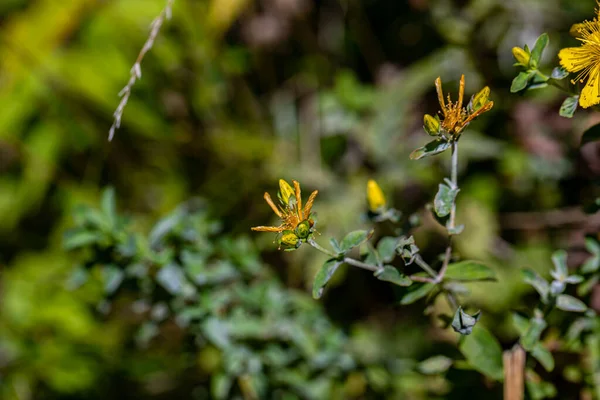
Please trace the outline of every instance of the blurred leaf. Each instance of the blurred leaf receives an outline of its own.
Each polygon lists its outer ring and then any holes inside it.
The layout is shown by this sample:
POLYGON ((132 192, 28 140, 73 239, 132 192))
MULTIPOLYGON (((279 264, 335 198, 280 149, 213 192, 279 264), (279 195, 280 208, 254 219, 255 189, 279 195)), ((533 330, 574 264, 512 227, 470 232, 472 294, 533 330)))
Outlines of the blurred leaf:
POLYGON ((462 335, 470 335, 472 332, 474 327, 480 318, 482 312, 478 311, 473 316, 466 314, 460 305, 455 313, 454 317, 452 321, 452 328, 458 333, 462 335))
POLYGON ((422 158, 439 154, 450 148, 451 144, 450 142, 445 141, 441 139, 437 139, 430 142, 424 146, 416 149, 410 155, 410 160, 417 160, 422 158))
POLYGON ((340 248, 342 252, 346 252, 355 247, 356 247, 365 242, 373 235, 374 231, 372 230, 368 231, 364 230, 358 230, 349 233, 344 237, 340 244, 340 248))
POLYGON ((116 223, 116 206, 115 193, 114 188, 110 187, 103 191, 101 201, 101 209, 104 214, 109 222, 111 227, 114 227, 116 223))
POLYGON ((202 331, 208 340, 212 343, 217 347, 221 349, 225 349, 229 347, 231 343, 229 335, 229 331, 227 323, 219 319, 214 317, 209 317, 202 325, 202 331))
POLYGON ((539 361, 542 366, 547 370, 545 371, 551 372, 554 368, 555 362, 554 364, 554 359, 550 351, 545 348, 542 344, 538 342, 534 347, 532 351, 531 350, 531 355, 539 361))
POLYGON ((547 300, 549 290, 549 286, 548 282, 544 279, 536 272, 530 269, 526 268, 521 270, 521 273, 525 282, 525 283, 529 284, 534 287, 541 297, 543 302, 546 302, 547 300))
POLYGON ((578 284, 584 281, 584 277, 579 275, 570 275, 565 279, 565 283, 572 284, 578 284))
POLYGON ((336 253, 343 253, 342 249, 341 251, 340 245, 336 239, 334 238, 330 238, 330 243, 332 247, 336 253))
POLYGON ((318 299, 322 296, 325 287, 337 269, 343 262, 334 258, 333 258, 326 261, 316 274, 314 279, 312 292, 313 298, 318 299))
POLYGON ((526 372, 526 385, 528 393, 532 400, 541 400, 547 398, 555 398, 557 393, 556 389, 552 383, 543 381, 536 373, 529 369, 526 372))
POLYGON ((175 264, 171 263, 164 266, 160 268, 156 276, 157 282, 168 292, 173 295, 177 295, 180 294, 183 287, 183 284, 185 279, 184 274, 180 267, 175 264))
POLYGON ((549 40, 548 34, 544 33, 539 36, 531 51, 530 64, 532 67, 536 68, 539 64, 542 54, 548 44, 549 40))
POLYGON ((580 95, 575 95, 573 96, 567 97, 563 102, 560 108, 559 113, 560 116, 568 118, 572 118, 578 106, 579 96, 580 95))
POLYGON ((562 66, 558 66, 553 69, 551 74, 551 78, 555 80, 561 80, 565 78, 569 75, 569 72, 565 70, 562 66))
POLYGON ((585 239, 586 249, 593 255, 585 261, 581 268, 581 273, 588 273, 597 271, 600 267, 600 246, 596 240, 592 238, 588 237, 585 239))
POLYGON ((223 373, 217 373, 212 376, 211 381, 211 394, 215 399, 220 400, 229 398, 229 393, 233 384, 233 377, 230 376, 223 373))
POLYGON ((583 312, 587 310, 587 306, 580 300, 573 297, 569 295, 562 294, 557 297, 556 303, 556 307, 564 311, 577 312, 583 312))
POLYGON ((581 297, 585 296, 590 293, 593 288, 600 280, 600 274, 594 274, 586 281, 577 287, 577 295, 581 297))
POLYGON ((434 289, 436 285, 429 283, 425 283, 421 285, 412 285, 411 288, 412 290, 410 291, 402 297, 400 304, 405 305, 411 304, 426 296, 434 289))
POLYGON ((114 265, 107 265, 102 268, 102 272, 104 283, 104 290, 106 294, 110 295, 114 293, 118 289, 122 282, 124 278, 124 273, 121 269, 114 265))
POLYGON ((552 261, 555 268, 553 272, 553 278, 557 279, 562 281, 566 279, 568 275, 567 258, 567 252, 563 250, 558 250, 553 253, 552 257, 552 261))
POLYGON ((590 128, 585 131, 582 136, 580 146, 582 146, 588 143, 598 141, 600 140, 600 124, 596 124, 590 128))
POLYGON ((441 374, 447 371, 453 363, 453 360, 445 356, 441 355, 437 355, 429 358, 421 362, 417 366, 417 368, 421 373, 429 375, 441 374))
POLYGON ((496 338, 488 331, 480 325, 474 330, 471 335, 465 336, 459 346, 461 352, 474 369, 494 380, 503 381, 503 370, 502 349, 496 338))
POLYGON ((444 217, 450 214, 452 208, 459 190, 458 188, 452 188, 445 184, 439 184, 439 188, 437 193, 434 199, 434 209, 436 213, 439 217, 444 217))
POLYGON ((495 280, 496 276, 495 271, 479 262, 471 260, 466 260, 455 263, 449 264, 446 271, 444 278, 452 280, 465 281, 495 280))
POLYGON ((391 262, 395 258, 396 252, 396 248, 399 242, 398 238, 394 237, 388 237, 384 237, 380 239, 377 245, 377 251, 382 262, 391 262))
POLYGON ((152 248, 157 248, 162 240, 166 236, 179 224, 183 216, 179 208, 173 212, 160 220, 153 228, 149 235, 149 241, 152 248))
POLYGON ((102 236, 99 232, 90 231, 84 230, 74 230, 66 232, 64 240, 63 247, 67 250, 72 250, 90 245, 95 243, 99 241, 102 236))
POLYGON ((529 325, 527 330, 520 340, 521 344, 526 351, 531 351, 538 343, 540 337, 542 333, 547 326, 547 324, 542 315, 537 315, 529 320, 529 325))
POLYGON ((383 268, 375 272, 374 276, 383 281, 387 281, 395 284, 399 286, 409 286, 413 283, 408 277, 402 274, 394 267, 386 264, 383 268))
POLYGON ((529 325, 529 320, 525 317, 524 317, 517 313, 512 313, 512 317, 513 325, 521 336, 525 334, 528 329, 529 325))

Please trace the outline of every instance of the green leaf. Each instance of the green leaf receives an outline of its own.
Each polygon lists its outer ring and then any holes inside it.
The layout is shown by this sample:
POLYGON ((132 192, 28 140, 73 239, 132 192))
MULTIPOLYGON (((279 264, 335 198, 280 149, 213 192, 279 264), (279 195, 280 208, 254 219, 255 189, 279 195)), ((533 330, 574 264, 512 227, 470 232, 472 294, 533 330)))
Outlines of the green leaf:
POLYGON ((410 291, 402 297, 400 304, 405 305, 411 304, 426 296, 434 289, 436 285, 429 283, 425 283, 419 286, 417 285, 412 285, 413 290, 410 291))
POLYGON ((434 199, 434 209, 436 213, 439 217, 444 217, 450 214, 452 208, 459 190, 458 188, 452 188, 445 184, 439 184, 439 189, 434 199))
POLYGON ((423 374, 432 375, 440 374, 445 372, 453 365, 453 360, 445 356, 441 355, 437 355, 429 358, 421 362, 417 366, 417 370, 423 374))
POLYGON ((511 93, 515 93, 520 91, 526 88, 529 81, 533 76, 535 72, 520 72, 513 80, 511 85, 510 90, 511 93))
POLYGON ((417 160, 426 157, 431 156, 442 153, 450 147, 451 143, 446 141, 442 139, 437 139, 430 142, 424 146, 417 149, 413 151, 410 155, 410 160, 417 160))
POLYGON ((552 261, 554 265, 555 269, 552 274, 553 278, 557 279, 562 281, 566 279, 568 275, 567 258, 567 252, 564 250, 558 250, 553 253, 552 257, 552 261))
POLYGON ((365 242, 374 234, 374 230, 367 231, 365 230, 358 230, 349 233, 344 237, 340 244, 340 248, 342 252, 346 252, 355 247, 356 247, 365 242))
POLYGON ((110 187, 105 189, 102 195, 101 202, 101 209, 105 216, 109 220, 111 228, 115 225, 117 217, 116 212, 116 206, 115 193, 114 188, 110 187))
POLYGON ((395 257, 396 253, 396 249, 399 243, 399 239, 395 237, 391 237, 387 236, 389 237, 384 237, 380 239, 377 245, 377 251, 382 262, 391 262, 395 257))
POLYGON ((576 298, 569 295, 562 294, 557 297, 556 303, 556 307, 564 311, 577 312, 583 312, 587 310, 587 306, 580 300, 576 298))
POLYGON ((478 311, 473 316, 466 314, 460 305, 455 313, 452 323, 452 328, 458 333, 462 335, 470 335, 474 327, 480 318, 482 312, 478 311))
POLYGON ((336 253, 342 253, 339 242, 334 238, 330 238, 330 243, 332 247, 336 253))
POLYGON ((575 95, 573 96, 567 97, 563 102, 560 108, 559 113, 560 116, 568 118, 572 118, 578 106, 579 96, 580 95, 575 95))
POLYGON ((600 280, 600 274, 594 274, 586 281, 577 287, 577 295, 582 297, 585 296, 590 293, 593 288, 600 280))
POLYGON ((100 232, 93 232, 81 230, 74 230, 66 233, 64 239, 63 243, 63 247, 67 250, 72 250, 90 245, 96 243, 100 240, 101 236, 100 232))
POLYGON ((572 284, 578 284, 584 281, 584 277, 580 275, 570 275, 565 279, 565 283, 572 284))
POLYGON ((492 379, 499 381, 503 381, 503 372, 502 349, 499 343, 495 337, 481 325, 480 325, 473 330, 472 335, 465 336, 459 346, 460 351, 474 369, 482 373, 492 379))
POLYGON ((122 282, 124 277, 124 273, 121 269, 114 265, 107 265, 102 268, 102 273, 104 284, 104 292, 108 295, 113 294, 120 286, 122 282))
POLYGON ((524 281, 534 287, 541 297, 543 302, 547 301, 549 289, 549 285, 547 281, 541 277, 538 273, 530 269, 522 269, 521 271, 524 281))
POLYGON ((551 372, 554 368, 554 360, 552 355, 550 351, 545 348, 542 344, 538 342, 535 346, 531 352, 531 355, 539 361, 546 371, 551 372))
POLYGON ((413 283, 408 277, 402 274, 394 267, 386 264, 383 268, 375 272, 374 276, 383 281, 387 281, 395 284, 399 286, 409 286, 413 283))
POLYGON ((512 315, 513 325, 516 329, 521 337, 522 336, 526 333, 526 332, 529 326, 529 320, 525 317, 524 317, 517 313, 513 313, 512 315))
POLYGON ((600 124, 596 124, 590 128, 585 131, 582 136, 580 146, 582 146, 588 143, 598 141, 600 140, 600 124))
POLYGON ((171 263, 161 267, 156 276, 157 282, 168 292, 173 295, 176 295, 180 293, 182 289, 185 277, 183 272, 180 267, 175 264, 171 263))
POLYGON ((532 50, 531 51, 530 66, 534 67, 534 68, 538 66, 544 49, 545 49, 549 41, 549 37, 545 32, 539 36, 532 50))
POLYGON ((551 74, 551 78, 555 80, 561 80, 565 78, 569 75, 569 72, 564 69, 563 67, 559 66, 553 69, 551 74))
POLYGON ((466 260, 460 262, 449 264, 446 271, 444 278, 447 279, 462 281, 472 281, 495 280, 496 276, 494 270, 479 262, 470 260, 466 260))
POLYGON ((334 258, 333 258, 326 261, 316 274, 313 283, 313 288, 312 292, 313 298, 318 299, 322 296, 325 287, 337 269, 343 262, 334 258))
POLYGON ((547 324, 542 315, 537 315, 529 320, 529 325, 527 330, 520 340, 521 344, 526 351, 531 351, 537 344, 542 333, 547 326, 547 324))

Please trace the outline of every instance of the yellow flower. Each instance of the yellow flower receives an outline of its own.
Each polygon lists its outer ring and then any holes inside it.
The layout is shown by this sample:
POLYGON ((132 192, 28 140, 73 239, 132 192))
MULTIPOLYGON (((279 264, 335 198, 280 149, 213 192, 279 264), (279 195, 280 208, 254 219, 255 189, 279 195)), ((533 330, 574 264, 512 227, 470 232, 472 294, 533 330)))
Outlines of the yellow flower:
POLYGON ((255 231, 283 233, 283 237, 280 240, 280 244, 298 247, 301 242, 300 239, 306 239, 312 231, 314 223, 310 215, 313 203, 318 191, 316 190, 310 195, 303 209, 302 206, 300 183, 293 180, 294 189, 284 180, 280 178, 279 183, 280 190, 278 191, 279 206, 274 203, 269 193, 265 192, 264 199, 274 212, 282 221, 281 225, 277 226, 259 226, 250 228, 255 231))
POLYGON ((561 66, 565 68, 568 72, 579 72, 576 78, 570 82, 574 84, 578 81, 582 84, 587 77, 587 82, 580 94, 579 103, 584 109, 600 103, 600 10, 597 10, 597 16, 593 20, 573 25, 570 32, 583 44, 579 47, 574 47, 562 49, 558 54, 561 66))
POLYGON ((367 184, 367 199, 370 211, 375 213, 382 210, 386 205, 386 200, 383 192, 375 180, 370 179, 367 184))
POLYGON ((488 100, 490 89, 486 86, 478 93, 472 97, 470 102, 467 107, 463 107, 464 90, 465 84, 464 75, 462 75, 460 81, 459 88, 458 99, 454 104, 451 100, 450 96, 447 97, 447 104, 444 100, 441 79, 439 76, 435 81, 436 89, 443 119, 441 122, 442 131, 448 135, 448 140, 456 140, 464 128, 474 119, 483 113, 489 111, 493 106, 493 102, 488 100))

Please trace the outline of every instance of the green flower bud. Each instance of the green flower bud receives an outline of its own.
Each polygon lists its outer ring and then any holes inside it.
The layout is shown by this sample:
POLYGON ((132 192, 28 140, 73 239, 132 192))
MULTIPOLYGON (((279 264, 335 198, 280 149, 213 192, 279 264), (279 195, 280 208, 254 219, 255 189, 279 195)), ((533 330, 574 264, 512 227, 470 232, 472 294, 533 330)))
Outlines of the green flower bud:
POLYGON ((295 198, 295 193, 293 188, 285 180, 281 179, 280 178, 279 183, 280 189, 278 195, 279 198, 282 203, 287 206, 289 204, 290 198, 296 199, 295 198))
POLYGON ((530 54, 526 51, 523 49, 519 47, 513 47, 512 50, 513 55, 517 62, 526 68, 529 64, 530 58, 530 54))
POLYGON ((293 231, 289 230, 284 230, 281 235, 278 242, 279 242, 280 247, 283 247, 283 249, 288 251, 297 249, 302 243, 298 236, 293 231))
POLYGON ((428 114, 424 114, 424 130, 431 136, 438 136, 440 132, 440 121, 432 116, 428 114))
POLYGON ((303 220, 296 228, 295 233, 299 239, 307 239, 309 235, 311 232, 311 225, 309 221, 310 220, 303 220))

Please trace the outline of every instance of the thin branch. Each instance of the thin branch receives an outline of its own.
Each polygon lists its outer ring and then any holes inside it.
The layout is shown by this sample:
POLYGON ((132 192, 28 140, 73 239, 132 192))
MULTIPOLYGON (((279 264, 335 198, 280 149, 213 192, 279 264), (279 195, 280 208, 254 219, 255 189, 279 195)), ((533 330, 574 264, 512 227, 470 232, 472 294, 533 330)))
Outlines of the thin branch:
MULTIPOLYGON (((452 144, 452 154, 451 177, 451 182, 454 188, 458 187, 457 179, 458 163, 458 150, 457 143, 455 140, 452 144)), ((437 276, 436 283, 440 283, 443 279, 445 275, 447 268, 449 264, 452 252, 452 235, 450 232, 449 237, 449 242, 446 250, 444 259, 443 264, 437 276)), ((452 206, 449 219, 449 223, 447 228, 449 232, 455 229, 456 202, 454 202, 452 206)))
POLYGON ((114 118, 114 121, 109 131, 109 136, 108 140, 111 142, 116 129, 120 128, 123 112, 131 94, 131 90, 136 81, 141 78, 141 63, 147 52, 151 49, 165 19, 170 19, 172 14, 172 6, 175 0, 167 0, 165 6, 159 15, 152 21, 149 35, 137 58, 130 71, 130 78, 127 84, 118 94, 121 99, 117 108, 113 114, 114 118))

